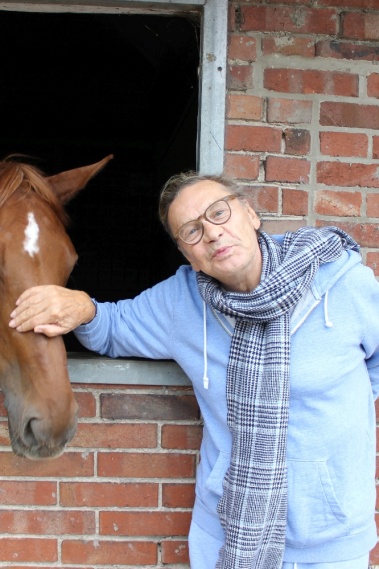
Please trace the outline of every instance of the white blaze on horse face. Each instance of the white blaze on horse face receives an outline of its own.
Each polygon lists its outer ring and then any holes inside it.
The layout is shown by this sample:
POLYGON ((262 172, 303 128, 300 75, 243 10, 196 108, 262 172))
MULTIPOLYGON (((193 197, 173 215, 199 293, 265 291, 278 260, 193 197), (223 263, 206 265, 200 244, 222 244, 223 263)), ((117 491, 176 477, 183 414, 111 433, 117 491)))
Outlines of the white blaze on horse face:
POLYGON ((39 252, 38 240, 39 234, 39 228, 33 213, 29 211, 28 216, 28 224, 25 229, 25 239, 23 243, 24 251, 28 253, 32 257, 39 252))

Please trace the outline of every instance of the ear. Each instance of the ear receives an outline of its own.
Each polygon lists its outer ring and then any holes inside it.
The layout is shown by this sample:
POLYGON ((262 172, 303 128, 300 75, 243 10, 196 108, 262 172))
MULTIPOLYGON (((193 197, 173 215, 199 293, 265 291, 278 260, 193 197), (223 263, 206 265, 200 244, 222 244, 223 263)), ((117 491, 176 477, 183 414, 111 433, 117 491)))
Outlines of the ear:
POLYGON ((250 217, 252 221, 254 229, 257 231, 260 227, 261 223, 259 216, 251 206, 249 202, 246 198, 242 198, 242 202, 247 210, 250 217))
POLYGON ((46 177, 46 181, 51 185, 55 193, 60 200, 62 204, 69 202, 76 194, 86 186, 90 179, 98 173, 113 157, 112 153, 100 161, 94 164, 59 173, 50 177, 46 177))

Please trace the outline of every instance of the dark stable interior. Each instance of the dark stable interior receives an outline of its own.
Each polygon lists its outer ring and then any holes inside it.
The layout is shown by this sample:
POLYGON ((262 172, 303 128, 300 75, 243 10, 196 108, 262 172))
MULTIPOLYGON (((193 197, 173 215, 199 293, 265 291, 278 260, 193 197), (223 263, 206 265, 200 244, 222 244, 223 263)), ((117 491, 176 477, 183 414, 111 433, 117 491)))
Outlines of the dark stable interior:
MULTIPOLYGON (((98 161, 110 153, 115 157, 67 207, 71 220, 68 230, 80 258, 68 282, 68 287, 84 290, 101 302, 133 297, 146 288, 173 274, 184 259, 161 227, 157 214, 158 196, 162 185, 173 173, 196 168, 196 149, 198 102, 199 22, 186 17, 133 15, 83 14, 60 14, 0 11, 0 47, 3 54, 0 88, 0 158, 13 153, 27 155, 33 163, 48 175, 98 161)), ((82 349, 72 334, 65 336, 67 350, 82 349)))

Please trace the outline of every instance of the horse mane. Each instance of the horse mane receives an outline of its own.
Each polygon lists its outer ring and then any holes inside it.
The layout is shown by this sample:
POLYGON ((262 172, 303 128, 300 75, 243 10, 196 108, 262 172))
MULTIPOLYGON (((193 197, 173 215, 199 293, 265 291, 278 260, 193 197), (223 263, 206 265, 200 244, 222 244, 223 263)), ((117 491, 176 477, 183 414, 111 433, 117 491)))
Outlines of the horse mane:
POLYGON ((25 197, 33 192, 50 205, 62 223, 67 227, 68 217, 60 200, 55 194, 49 185, 42 171, 32 165, 14 160, 14 154, 0 161, 0 209, 22 184, 25 189, 25 197))

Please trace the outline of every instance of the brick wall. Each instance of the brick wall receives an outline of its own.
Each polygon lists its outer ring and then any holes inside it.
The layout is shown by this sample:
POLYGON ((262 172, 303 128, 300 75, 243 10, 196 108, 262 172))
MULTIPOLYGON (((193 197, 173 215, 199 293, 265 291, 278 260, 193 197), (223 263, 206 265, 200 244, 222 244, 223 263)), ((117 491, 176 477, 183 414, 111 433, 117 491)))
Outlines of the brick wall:
POLYGON ((379 276, 379 237, 378 228, 379 206, 379 70, 377 66, 379 55, 379 3, 375 0, 319 0, 315 9, 311 1, 271 1, 262 6, 260 2, 230 2, 230 15, 226 145, 226 171, 244 181, 256 210, 262 213, 267 231, 282 231, 305 225, 336 224, 349 232, 361 243, 365 260, 379 276))
MULTIPOLYGON (((264 2, 230 2, 225 172, 241 179, 246 187, 256 210, 262 214, 266 231, 279 232, 305 225, 337 224, 347 230, 361 243, 365 260, 379 276, 379 174, 379 0, 273 0, 264 2)), ((10 451, 4 409, 0 423, 0 567, 15 568, 107 569, 114 566, 188 568, 187 535, 193 498, 193 487, 201 430, 197 405, 190 389, 78 385, 75 389, 80 408, 80 422, 77 435, 64 455, 53 461, 32 462, 15 457, 10 451)), ((379 565, 378 549, 372 553, 371 562, 379 565)))
POLYGON ((67 451, 55 460, 31 461, 17 457, 10 451, 5 409, 1 406, 0 438, 0 567, 21 569, 25 562, 28 567, 50 569, 57 567, 91 569, 95 567, 188 567, 187 538, 194 496, 194 480, 202 429, 196 400, 190 388, 103 386, 79 386, 74 389, 80 410, 80 419, 77 433, 67 451))

